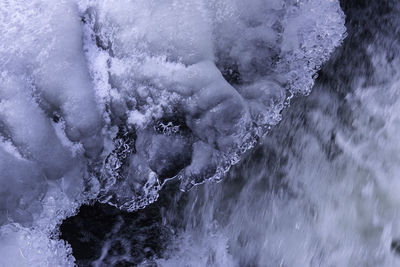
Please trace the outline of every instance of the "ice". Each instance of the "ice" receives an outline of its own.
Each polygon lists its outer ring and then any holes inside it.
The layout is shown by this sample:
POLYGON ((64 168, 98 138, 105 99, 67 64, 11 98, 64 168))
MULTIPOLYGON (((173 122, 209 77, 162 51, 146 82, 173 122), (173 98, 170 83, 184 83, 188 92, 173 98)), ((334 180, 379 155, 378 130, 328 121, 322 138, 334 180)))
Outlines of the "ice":
MULTIPOLYGON (((345 31, 343 24, 344 17, 337 1, 307 0, 302 1, 254 0, 248 2, 219 0, 189 1, 178 0, 92 1, 35 0, 27 1, 3 1, 0 5, 0 136, 1 204, 0 223, 5 246, 23 261, 25 257, 41 258, 29 252, 17 252, 22 243, 9 240, 33 235, 44 248, 40 267, 60 264, 46 258, 56 258, 50 244, 55 240, 46 239, 62 219, 74 213, 77 207, 90 199, 96 199, 129 211, 139 209, 157 200, 159 191, 169 179, 180 179, 182 191, 208 180, 220 180, 231 166, 238 163, 243 153, 254 146, 270 127, 281 121, 280 113, 294 94, 309 94, 317 70, 342 39, 345 31)), ((68 253, 64 251, 63 257, 69 263, 68 253)))
POLYGON ((59 179, 71 166, 71 154, 68 149, 62 146, 47 116, 37 103, 32 100, 32 89, 24 81, 3 73, 0 89, 1 104, 0 105, 0 119, 3 125, 5 133, 13 142, 15 146, 19 148, 21 154, 28 158, 31 158, 41 166, 48 179, 59 179))
POLYGON ((31 1, 27 3, 20 1, 5 1, 0 4, 0 33, 2 40, 0 47, 0 133, 1 137, 0 160, 0 226, 0 250, 2 266, 73 266, 73 258, 62 242, 55 239, 49 239, 55 228, 66 216, 70 216, 84 199, 84 181, 88 177, 85 157, 94 158, 103 149, 99 133, 102 123, 94 96, 94 92, 83 50, 83 32, 76 3, 63 1, 31 1), (54 188, 58 188, 54 197, 54 188))
MULTIPOLYGON (((123 192, 138 196, 142 194, 136 185, 146 183, 142 179, 155 172, 161 185, 166 178, 179 178, 182 182, 182 189, 186 190, 208 179, 220 179, 231 165, 238 162, 242 153, 249 149, 270 127, 281 121, 280 112, 294 94, 309 94, 317 70, 344 37, 343 16, 337 1, 252 1, 244 6, 241 1, 121 1, 112 4, 107 1, 90 1, 81 5, 85 18, 90 46, 97 47, 98 58, 107 63, 108 74, 101 70, 105 64, 92 69, 93 76, 103 73, 102 80, 108 80, 110 84, 101 83, 96 89, 106 100, 106 112, 111 122, 110 126, 136 128, 137 153, 132 158, 129 168, 134 168, 122 183, 125 187, 111 186, 109 192, 113 195, 123 192), (157 130, 159 121, 176 122, 177 130, 164 138, 165 133, 157 130), (161 139, 171 147, 167 155, 156 142, 161 139), (162 177, 159 170, 170 168, 175 165, 176 170, 171 169, 169 177, 162 177), (170 163, 181 155, 186 155, 181 165, 170 163), (111 88, 108 95, 104 95, 105 88, 111 88), (142 149, 150 150, 145 154, 142 149)), ((124 203, 113 198, 110 203, 119 206, 124 203)), ((96 53, 91 54, 91 62, 96 63, 96 53)))
POLYGON ((66 132, 71 140, 82 142, 88 154, 98 153, 101 149, 101 144, 96 135, 101 126, 100 115, 97 111, 93 89, 82 48, 82 37, 83 33, 77 8, 73 2, 59 1, 32 1, 28 4, 20 1, 10 2, 6 1, 0 5, 2 14, 0 31, 2 38, 2 45, 0 49, 2 72, 6 71, 18 77, 14 79, 21 79, 25 87, 31 81, 31 88, 25 88, 26 93, 33 90, 39 97, 41 107, 48 113, 59 111, 66 122, 66 132))
POLYGON ((26 267, 53 266, 57 267, 60 266, 75 266, 73 258, 71 254, 71 249, 69 245, 66 245, 64 241, 60 240, 49 239, 48 235, 39 231, 35 230, 30 231, 17 225, 10 224, 0 227, 0 266, 17 266, 26 267))
POLYGON ((47 189, 47 184, 43 174, 35 163, 27 160, 17 158, 13 155, 2 148, 0 148, 0 169, 1 173, 0 182, 0 225, 11 222, 16 221, 24 225, 32 223, 33 215, 41 211, 41 205, 40 201, 47 189))

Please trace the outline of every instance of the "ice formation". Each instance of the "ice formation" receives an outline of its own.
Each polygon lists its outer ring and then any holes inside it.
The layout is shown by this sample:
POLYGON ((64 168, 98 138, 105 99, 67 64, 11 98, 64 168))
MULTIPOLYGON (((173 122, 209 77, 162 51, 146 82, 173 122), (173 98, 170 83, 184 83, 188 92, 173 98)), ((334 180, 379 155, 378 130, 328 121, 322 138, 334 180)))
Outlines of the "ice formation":
MULTIPOLYGON (((18 0, 0 2, 0 137, 0 255, 12 254, 15 266, 52 266, 73 264, 66 245, 49 237, 56 234, 55 227, 62 219, 72 214, 79 205, 90 199, 96 199, 130 211, 143 207, 157 199, 158 192, 168 179, 180 179, 182 191, 209 179, 218 181, 224 174, 269 128, 280 120, 280 113, 294 94, 309 94, 318 69, 344 37, 344 16, 336 0, 263 0, 241 1, 215 0, 193 1, 175 0, 65 1, 35 0, 27 2, 18 0)), ((6 257, 0 257, 0 264, 11 264, 6 257)))
MULTIPOLYGON (((90 71, 96 80, 96 90, 110 129, 117 127, 116 132, 131 132, 135 152, 129 152, 129 158, 124 165, 115 151, 110 154, 106 174, 101 176, 101 184, 105 184, 100 195, 104 201, 133 210, 153 200, 165 179, 175 178, 181 179, 181 188, 185 190, 207 179, 219 180, 230 166, 238 161, 242 153, 253 146, 257 139, 280 120, 280 112, 292 94, 307 94, 312 86, 314 75, 322 63, 343 38, 343 16, 337 2, 333 1, 251 1, 244 7, 242 1, 164 1, 160 2, 136 1, 122 1, 120 5, 104 1, 92 1, 85 9, 86 32, 90 35, 87 44, 90 71), (322 6, 327 12, 320 13, 322 6), (122 166, 115 172, 116 165, 122 166)), ((118 138, 117 142, 125 142, 118 138)), ((127 149, 134 149, 128 145, 127 149)))
POLYGON ((400 144, 399 140, 400 122, 400 39, 398 33, 400 26, 400 6, 398 1, 345 1, 341 2, 347 17, 348 37, 323 68, 320 78, 307 98, 298 99, 284 112, 282 122, 272 129, 262 145, 230 174, 231 178, 217 185, 206 184, 191 191, 184 211, 173 210, 176 214, 165 216, 172 220, 178 218, 182 222, 181 231, 164 256, 157 260, 160 266, 267 266, 383 266, 387 267, 400 266, 399 248, 400 226, 400 168, 400 144))

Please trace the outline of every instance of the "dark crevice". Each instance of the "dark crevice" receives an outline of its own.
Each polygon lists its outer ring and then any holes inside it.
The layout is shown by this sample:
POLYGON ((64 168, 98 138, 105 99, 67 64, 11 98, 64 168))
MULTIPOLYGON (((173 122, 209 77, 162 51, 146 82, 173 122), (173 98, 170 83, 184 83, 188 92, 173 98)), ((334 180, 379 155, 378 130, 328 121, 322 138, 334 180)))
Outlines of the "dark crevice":
POLYGON ((136 266, 145 261, 150 264, 156 258, 161 257, 168 243, 174 235, 173 228, 181 223, 175 218, 165 223, 166 216, 164 214, 167 209, 179 210, 179 207, 185 202, 185 198, 179 190, 176 183, 170 183, 165 188, 160 195, 159 201, 150 205, 143 209, 133 212, 126 212, 112 206, 96 202, 92 205, 85 205, 81 206, 79 211, 76 215, 64 220, 60 228, 61 235, 60 238, 68 242, 71 246, 77 265, 81 267, 92 266, 93 262, 100 259, 103 253, 103 260, 99 261, 101 266, 136 266))

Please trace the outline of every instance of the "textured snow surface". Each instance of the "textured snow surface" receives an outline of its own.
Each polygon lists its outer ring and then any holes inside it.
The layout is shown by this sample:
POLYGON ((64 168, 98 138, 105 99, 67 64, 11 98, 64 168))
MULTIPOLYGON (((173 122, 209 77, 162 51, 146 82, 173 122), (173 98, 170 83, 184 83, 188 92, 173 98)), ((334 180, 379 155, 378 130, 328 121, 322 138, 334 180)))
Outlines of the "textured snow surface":
POLYGON ((144 207, 157 199, 159 190, 167 179, 180 179, 182 191, 208 180, 220 180, 230 167, 238 162, 245 151, 253 147, 269 128, 280 121, 280 113, 294 94, 306 95, 310 92, 316 72, 344 37, 344 17, 337 1, 327 0, 282 1, 276 0, 229 1, 223 0, 185 1, 181 0, 57 1, 44 0, 18 1, 0 2, 0 226, 0 255, 13 254, 12 263, 8 257, 0 257, 0 265, 29 266, 56 266, 74 264, 67 245, 57 239, 56 225, 64 218, 73 214, 77 207, 90 199, 96 199, 130 211, 144 207))

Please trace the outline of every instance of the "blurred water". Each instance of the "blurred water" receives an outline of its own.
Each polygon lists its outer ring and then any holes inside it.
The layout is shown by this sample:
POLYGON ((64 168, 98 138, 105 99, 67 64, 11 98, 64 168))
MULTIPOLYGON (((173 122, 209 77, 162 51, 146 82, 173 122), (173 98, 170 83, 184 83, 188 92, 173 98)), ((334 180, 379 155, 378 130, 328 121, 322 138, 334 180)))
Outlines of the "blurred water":
POLYGON ((400 25, 398 1, 341 1, 347 18, 346 26, 349 36, 324 67, 310 96, 295 100, 289 109, 283 112, 283 120, 265 139, 263 143, 229 174, 230 178, 219 184, 207 184, 190 192, 179 233, 171 246, 162 259, 156 260, 162 266, 400 266, 400 259, 393 250, 400 235, 400 131, 399 35, 400 25))

